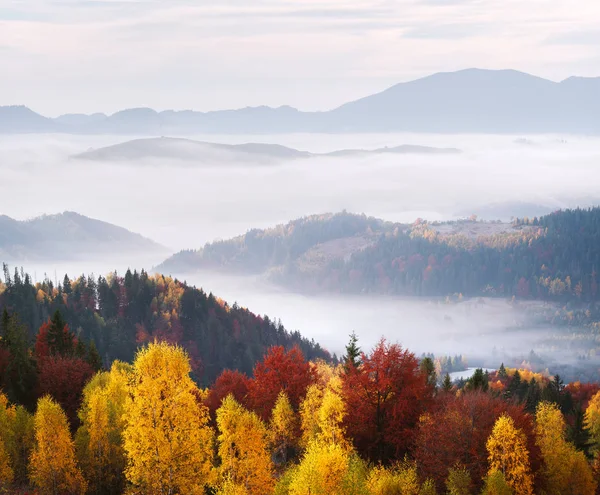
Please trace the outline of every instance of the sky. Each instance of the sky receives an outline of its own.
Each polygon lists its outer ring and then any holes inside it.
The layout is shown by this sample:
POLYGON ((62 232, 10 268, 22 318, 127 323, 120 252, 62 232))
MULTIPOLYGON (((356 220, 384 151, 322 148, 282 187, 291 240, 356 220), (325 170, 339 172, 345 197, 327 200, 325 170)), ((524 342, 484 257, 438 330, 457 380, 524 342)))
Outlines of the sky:
POLYGON ((474 67, 496 69, 513 68, 558 81, 573 75, 600 77, 600 1, 526 0, 295 0, 0 0, 0 105, 23 104, 49 117, 72 112, 113 112, 125 108, 147 106, 157 109, 190 109, 202 111, 262 105, 289 105, 305 110, 328 110, 345 102, 383 90, 391 85, 435 73, 474 67))

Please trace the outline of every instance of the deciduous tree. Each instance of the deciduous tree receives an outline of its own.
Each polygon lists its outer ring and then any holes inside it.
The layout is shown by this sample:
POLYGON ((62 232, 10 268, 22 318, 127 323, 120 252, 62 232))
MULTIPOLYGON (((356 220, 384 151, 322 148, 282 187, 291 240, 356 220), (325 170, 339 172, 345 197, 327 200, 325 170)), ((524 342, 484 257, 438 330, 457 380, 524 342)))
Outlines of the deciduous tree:
POLYGON ((502 473, 508 483, 513 489, 516 495, 531 495, 533 491, 533 478, 530 467, 529 454, 526 443, 526 436, 522 431, 515 427, 514 421, 509 415, 503 415, 496 422, 487 443, 488 456, 490 472, 498 470, 502 473))
POLYGON ((288 351, 281 346, 276 346, 269 349, 264 359, 254 367, 254 379, 250 382, 249 395, 249 403, 251 407, 263 420, 267 421, 280 392, 285 391, 293 408, 297 411, 302 400, 305 396, 307 388, 315 381, 315 371, 305 359, 299 348, 295 347, 288 351))
POLYGON ((48 495, 72 495, 79 494, 83 495, 86 491, 86 483, 81 472, 76 464, 74 444, 71 438, 66 415, 58 403, 50 397, 46 396, 39 400, 34 418, 35 436, 35 445, 30 459, 29 476, 32 483, 37 487, 41 494, 48 495))
POLYGON ((124 447, 127 457, 126 477, 135 488, 146 494, 204 494, 204 486, 211 482, 211 469, 213 433, 208 424, 208 409, 197 400, 198 391, 190 376, 190 364, 187 356, 181 348, 164 343, 152 344, 138 352, 134 363, 130 397, 125 406, 124 447))
POLYGON ((415 428, 426 403, 430 400, 427 384, 427 377, 420 372, 418 360, 415 355, 395 344, 391 345, 382 339, 369 355, 362 355, 362 365, 357 368, 351 368, 343 376, 343 390, 346 407, 353 413, 346 416, 346 423, 348 434, 353 440, 359 452, 372 460, 387 462, 395 458, 402 458, 414 441, 415 428))
POLYGON ((249 495, 265 495, 271 493, 275 484, 273 476, 273 467, 268 447, 268 435, 266 427, 257 414, 246 409, 235 400, 230 394, 217 411, 218 439, 218 451, 221 462, 220 471, 221 485, 228 483, 241 487, 246 490, 249 495))

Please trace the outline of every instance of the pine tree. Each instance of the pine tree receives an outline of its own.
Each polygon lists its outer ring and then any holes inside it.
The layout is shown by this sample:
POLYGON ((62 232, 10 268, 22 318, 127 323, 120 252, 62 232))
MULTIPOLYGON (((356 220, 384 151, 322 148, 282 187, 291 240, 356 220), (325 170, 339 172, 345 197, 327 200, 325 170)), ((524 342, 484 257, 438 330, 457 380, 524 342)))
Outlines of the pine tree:
POLYGON ((65 275, 63 280, 63 284, 62 289, 65 294, 69 295, 72 293, 72 289, 70 280, 68 276, 69 275, 65 275))
POLYGON ((101 370, 103 367, 102 359, 98 351, 95 343, 93 339, 91 339, 89 345, 87 355, 87 361, 94 370, 97 371, 101 370))
POLYGON ((497 376, 501 379, 505 379, 509 377, 508 376, 504 363, 501 363, 500 367, 499 367, 497 376))
POLYGON ((69 356, 73 354, 74 350, 74 337, 63 319, 59 310, 56 310, 51 319, 48 331, 48 342, 50 353, 56 355, 69 356))
POLYGON ((361 364, 361 350, 358 345, 358 339, 355 332, 352 332, 349 343, 346 346, 346 354, 343 358, 344 365, 347 371, 351 367, 358 368, 361 364))
POLYGON ((437 376, 434 363, 431 357, 423 357, 420 362, 420 367, 421 373, 427 377, 427 384, 434 389, 436 388, 437 384, 437 376))
POLYGON ((449 373, 446 373, 442 384, 442 390, 445 392, 449 392, 453 389, 453 384, 451 379, 449 373))

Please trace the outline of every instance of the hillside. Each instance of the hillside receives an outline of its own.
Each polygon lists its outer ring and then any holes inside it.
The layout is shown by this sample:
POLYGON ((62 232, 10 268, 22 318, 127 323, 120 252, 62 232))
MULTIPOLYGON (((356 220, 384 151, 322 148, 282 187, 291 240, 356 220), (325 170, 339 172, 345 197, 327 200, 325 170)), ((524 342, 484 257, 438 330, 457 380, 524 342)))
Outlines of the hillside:
POLYGON ((348 293, 384 293, 417 296, 446 296, 460 293, 466 296, 494 296, 559 301, 594 302, 599 300, 597 274, 600 264, 600 208, 560 211, 537 218, 516 220, 510 223, 465 220, 460 222, 434 223, 421 222, 411 226, 395 225, 362 216, 343 214, 308 217, 271 230, 255 231, 231 240, 210 244, 198 251, 187 251, 175 255, 161 265, 159 269, 179 274, 205 268, 235 271, 241 273, 269 273, 272 281, 303 291, 328 291, 348 293))
POLYGON ((0 314, 4 308, 19 315, 21 322, 27 325, 31 336, 35 335, 40 327, 56 310, 60 311, 69 327, 77 332, 77 336, 87 342, 93 341, 105 363, 118 359, 126 361, 132 360, 138 347, 156 339, 181 344, 192 358, 195 378, 203 384, 211 383, 225 369, 236 369, 250 374, 256 361, 262 358, 266 350, 273 345, 281 345, 290 348, 297 344, 309 359, 330 358, 329 354, 315 343, 303 338, 298 332, 289 332, 279 323, 257 315, 234 304, 230 305, 212 294, 161 275, 150 276, 144 272, 126 272, 123 277, 113 273, 106 277, 93 278, 82 276, 75 280, 64 279, 57 288, 50 279, 32 286, 29 275, 21 276, 17 270, 13 276, 6 269, 4 277, 5 283, 0 282, 0 314))
POLYGON ((67 260, 88 259, 88 256, 119 253, 123 254, 139 252, 162 254, 166 253, 167 249, 148 239, 117 226, 72 212, 65 212, 57 215, 47 215, 24 221, 18 221, 6 216, 0 216, 0 260, 10 262, 38 260, 67 260))
POLYGON ((391 225, 377 219, 343 212, 336 214, 315 215, 291 221, 287 224, 264 230, 255 229, 233 239, 206 244, 202 249, 183 251, 172 256, 155 269, 161 272, 182 274, 201 269, 215 269, 241 273, 261 273, 268 270, 301 263, 305 266, 322 267, 323 263, 335 259, 341 251, 346 256, 369 245, 376 239, 376 235, 391 228, 391 225))
POLYGON ((513 70, 467 69, 455 72, 435 74, 412 81, 400 83, 378 94, 370 95, 328 111, 318 112, 305 112, 286 106, 271 108, 267 106, 208 112, 166 110, 161 113, 149 108, 126 109, 111 115, 66 115, 53 120, 45 118, 19 106, 18 118, 14 118, 15 107, 0 107, 0 133, 38 132, 65 132, 79 134, 182 135, 196 133, 222 133, 245 134, 307 132, 377 132, 400 131, 420 132, 527 133, 564 133, 585 134, 600 132, 600 78, 569 77, 559 83, 513 70))
POLYGON ((114 145, 84 152, 74 156, 73 159, 100 161, 135 161, 149 159, 169 159, 214 164, 232 164, 240 162, 265 163, 275 163, 280 161, 316 157, 339 157, 362 156, 385 154, 455 154, 461 151, 454 148, 437 148, 424 146, 410 145, 382 148, 372 150, 350 149, 339 150, 327 153, 312 153, 291 148, 276 144, 258 143, 232 144, 222 144, 196 141, 188 139, 161 137, 155 138, 137 139, 114 145))

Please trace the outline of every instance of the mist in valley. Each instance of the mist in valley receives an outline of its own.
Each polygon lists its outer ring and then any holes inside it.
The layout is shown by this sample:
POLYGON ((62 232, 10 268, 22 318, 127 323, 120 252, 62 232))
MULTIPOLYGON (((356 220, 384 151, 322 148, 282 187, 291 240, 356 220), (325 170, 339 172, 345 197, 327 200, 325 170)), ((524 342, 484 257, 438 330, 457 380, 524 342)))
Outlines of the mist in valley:
MULTIPOLYGON (((404 144, 459 148, 460 154, 446 155, 414 154, 292 160, 266 164, 247 161, 217 165, 204 158, 192 163, 169 158, 137 160, 92 161, 72 159, 73 155, 128 140, 120 136, 21 135, 0 137, 0 172, 6 185, 2 192, 2 213, 20 220, 68 210, 124 227, 147 237, 174 251, 201 247, 204 243, 245 233, 248 229, 268 227, 310 214, 346 210, 400 222, 412 222, 418 217, 434 220, 454 219, 468 213, 486 212, 491 218, 510 217, 511 206, 527 204, 547 212, 562 207, 593 205, 600 186, 600 138, 544 135, 535 136, 427 135, 410 134, 312 135, 295 134, 271 136, 187 136, 194 140, 235 144, 255 142, 279 144, 300 150, 320 153, 351 148, 373 149, 404 144)), ((286 328, 298 331, 340 355, 351 331, 356 331, 366 351, 383 335, 419 353, 464 354, 472 361, 494 367, 504 355, 525 356, 558 330, 535 322, 523 306, 514 306, 503 300, 467 301, 449 305, 441 301, 379 297, 308 296, 282 291, 259 277, 242 277, 208 273, 172 274, 254 312, 281 319, 286 328)), ((38 279, 94 273, 98 275, 130 268, 150 270, 164 260, 152 254, 139 253, 129 259, 116 252, 101 259, 47 262, 23 261, 18 264, 38 279)), ((565 362, 575 359, 573 352, 553 353, 565 362)))

